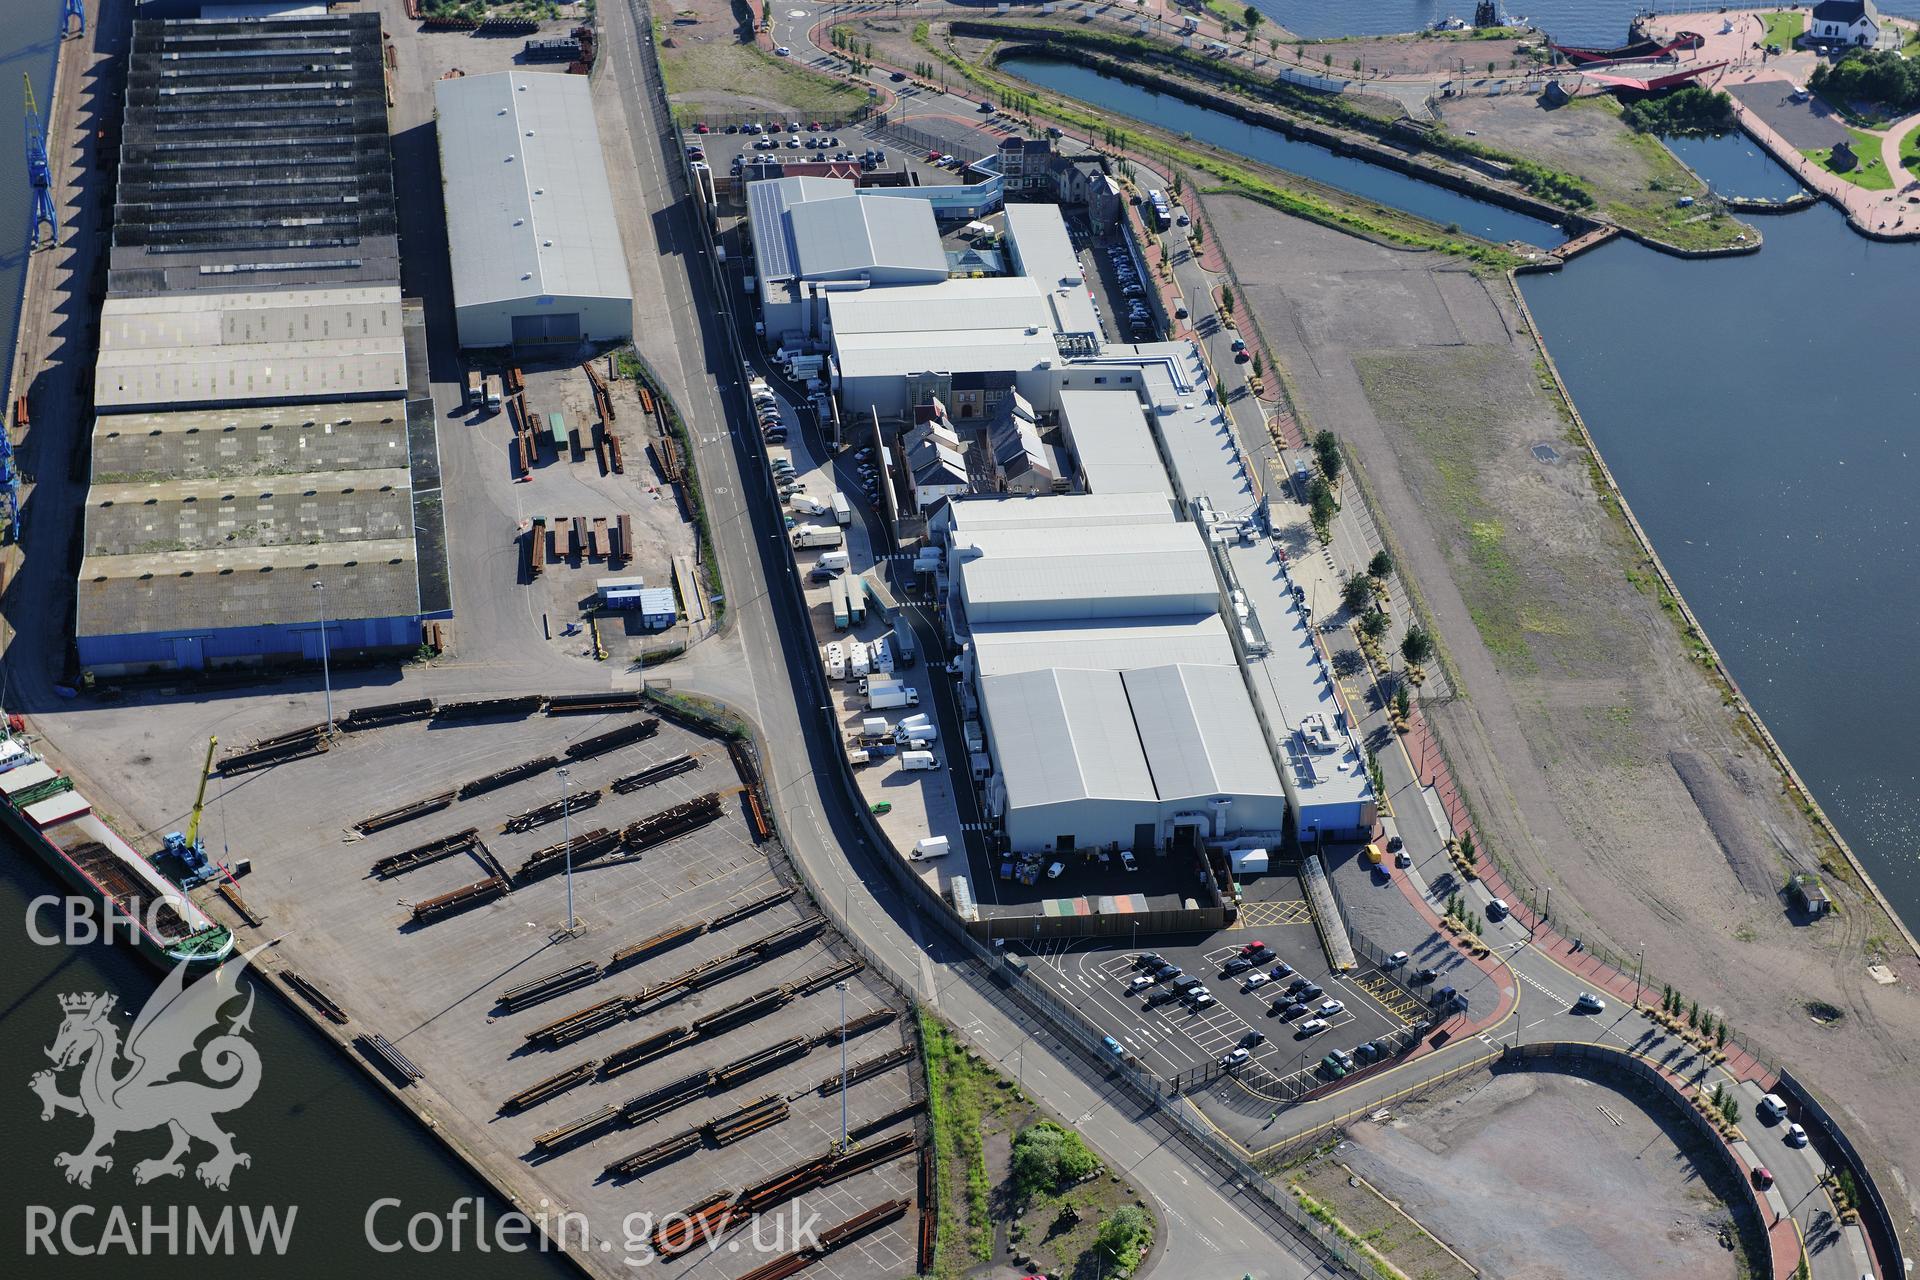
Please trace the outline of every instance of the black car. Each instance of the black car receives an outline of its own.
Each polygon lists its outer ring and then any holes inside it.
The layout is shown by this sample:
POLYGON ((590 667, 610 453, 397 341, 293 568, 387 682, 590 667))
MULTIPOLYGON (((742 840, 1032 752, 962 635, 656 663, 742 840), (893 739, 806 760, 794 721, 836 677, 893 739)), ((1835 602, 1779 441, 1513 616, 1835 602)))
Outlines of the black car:
POLYGON ((1183 970, 1176 966, 1168 965, 1162 965, 1151 970, 1152 975, 1157 982, 1168 982, 1180 978, 1183 974, 1183 970))
POLYGON ((1265 1042, 1266 1034, 1258 1030, 1250 1030, 1239 1040, 1239 1047, 1251 1049, 1256 1047, 1265 1042))
POLYGON ((1221 970, 1222 976, 1230 976, 1244 971, 1254 967, 1257 961, 1250 957, 1240 956, 1230 959, 1223 965, 1221 970))
POLYGON ((1145 1000, 1146 1007, 1153 1007, 1180 999, 1182 993, 1171 988, 1161 987, 1152 991, 1145 1000))
POLYGON ((893 83, 902 83, 906 81, 908 77, 904 72, 895 71, 891 74, 890 79, 893 83))
POLYGON ((1288 995, 1296 995, 1311 984, 1309 979, 1301 976, 1293 979, 1286 988, 1288 995))
POLYGON ((1386 848, 1388 852, 1399 852, 1403 846, 1403 839, 1398 835, 1394 835, 1389 838, 1387 842, 1386 848))
POLYGON ((1307 1013, 1309 1006, 1301 1001, 1288 1001, 1283 999, 1275 1001, 1272 1007, 1277 1014, 1285 1019, 1291 1020, 1307 1013))
POLYGON ((1323 989, 1318 984, 1310 982, 1294 993, 1298 999, 1305 1000, 1317 999, 1324 994, 1323 989))
POLYGON ((1149 952, 1136 955, 1131 966, 1137 969, 1151 967, 1164 962, 1162 957, 1158 954, 1149 952))
POLYGON ((1439 971, 1434 968, 1421 968, 1414 976, 1415 985, 1422 985, 1431 983, 1439 977, 1439 971))

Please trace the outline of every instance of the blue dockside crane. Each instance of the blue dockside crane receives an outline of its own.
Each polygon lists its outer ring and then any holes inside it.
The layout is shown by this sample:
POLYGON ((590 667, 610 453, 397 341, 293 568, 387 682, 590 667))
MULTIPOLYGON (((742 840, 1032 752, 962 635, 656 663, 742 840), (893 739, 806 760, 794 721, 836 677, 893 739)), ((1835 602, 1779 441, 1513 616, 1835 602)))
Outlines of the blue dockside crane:
POLYGON ((82 0, 64 0, 63 10, 61 16, 61 31, 62 39, 71 34, 85 35, 86 21, 82 0), (78 22, 77 30, 71 25, 78 22))
POLYGON ((39 247, 41 226, 44 222, 52 240, 57 241, 58 224, 51 192, 51 173, 44 128, 32 90, 30 77, 23 75, 25 90, 25 137, 26 161, 33 202, 32 216, 29 228, 29 248, 39 247))

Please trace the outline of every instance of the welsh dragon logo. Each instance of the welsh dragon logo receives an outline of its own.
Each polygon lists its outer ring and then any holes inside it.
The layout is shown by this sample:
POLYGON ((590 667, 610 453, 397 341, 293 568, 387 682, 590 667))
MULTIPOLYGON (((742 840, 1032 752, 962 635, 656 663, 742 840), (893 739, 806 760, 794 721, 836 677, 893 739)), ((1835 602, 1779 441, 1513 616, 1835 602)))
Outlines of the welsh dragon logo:
POLYGON ((65 1017, 47 1054, 54 1066, 31 1077, 30 1087, 42 1100, 42 1121, 67 1111, 94 1120, 93 1137, 81 1151, 56 1155, 53 1161, 70 1182, 90 1188, 96 1171, 111 1171, 114 1158, 106 1152, 120 1135, 166 1127, 172 1144, 164 1154, 133 1165, 135 1183, 185 1175, 184 1161, 196 1139, 214 1150, 194 1171, 202 1183, 226 1191, 235 1168, 252 1163, 215 1121, 215 1116, 242 1107, 257 1091, 261 1070, 258 1051, 243 1035, 249 1032, 254 993, 249 988, 245 1007, 220 1030, 221 1010, 238 996, 238 981, 254 951, 187 985, 185 963, 175 967, 140 1011, 123 1042, 111 1016, 118 998, 104 993, 74 993, 59 997, 65 1017), (78 1094, 59 1092, 60 1074, 78 1067, 78 1094), (177 1078, 197 1048, 200 1080, 177 1078))

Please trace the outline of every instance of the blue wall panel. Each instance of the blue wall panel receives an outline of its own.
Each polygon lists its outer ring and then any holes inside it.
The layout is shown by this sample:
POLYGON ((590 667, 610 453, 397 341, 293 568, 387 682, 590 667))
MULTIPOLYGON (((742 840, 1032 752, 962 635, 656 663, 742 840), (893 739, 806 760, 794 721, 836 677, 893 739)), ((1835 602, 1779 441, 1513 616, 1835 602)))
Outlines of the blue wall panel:
MULTIPOLYGON (((318 658, 317 622, 228 628, 205 631, 180 631, 80 637, 76 640, 80 664, 83 668, 191 665, 196 649, 205 667, 266 659, 298 659, 304 652, 318 658)), ((340 653, 356 650, 411 648, 419 643, 420 621, 415 615, 329 621, 326 641, 331 652, 340 653)))

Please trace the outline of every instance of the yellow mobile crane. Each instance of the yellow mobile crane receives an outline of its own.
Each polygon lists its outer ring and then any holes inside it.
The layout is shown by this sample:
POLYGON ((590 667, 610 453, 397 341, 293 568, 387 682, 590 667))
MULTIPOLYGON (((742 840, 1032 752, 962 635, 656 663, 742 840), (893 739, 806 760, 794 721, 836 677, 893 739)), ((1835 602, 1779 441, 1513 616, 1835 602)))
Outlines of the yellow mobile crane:
POLYGON ((183 868, 179 880, 182 887, 189 889, 213 879, 221 873, 221 869, 207 858, 199 832, 207 786, 218 738, 210 736, 196 797, 186 833, 172 832, 163 836, 163 852, 177 859, 183 868))

